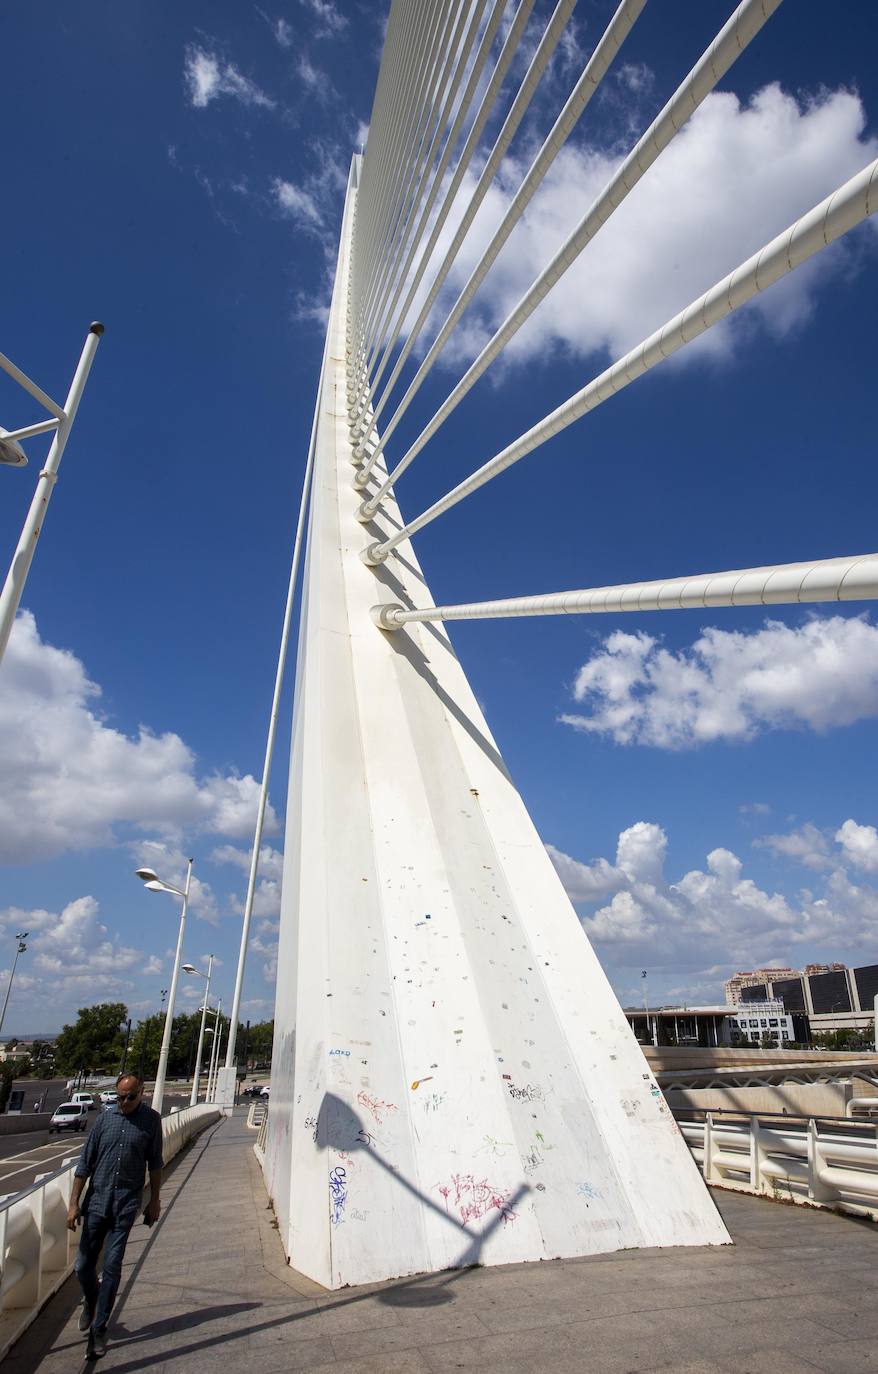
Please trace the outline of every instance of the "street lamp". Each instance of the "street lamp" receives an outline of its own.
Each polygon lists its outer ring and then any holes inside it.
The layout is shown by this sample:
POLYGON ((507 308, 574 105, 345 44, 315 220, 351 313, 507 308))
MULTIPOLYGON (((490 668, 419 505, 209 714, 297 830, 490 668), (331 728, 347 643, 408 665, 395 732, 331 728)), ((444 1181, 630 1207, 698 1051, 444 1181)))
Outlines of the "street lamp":
POLYGON ((0 352, 0 367, 49 412, 50 418, 11 432, 0 432, 0 462, 19 467, 27 461, 18 440, 55 431, 45 464, 40 472, 36 488, 0 597, 0 661, 6 649, 53 489, 57 480, 59 466, 104 327, 100 322, 94 322, 90 326, 72 382, 63 407, 53 400, 8 358, 0 352))
POLYGON ((155 1084, 152 1101, 152 1108, 161 1113, 163 1101, 174 1009, 181 962, 183 941, 189 898, 193 861, 189 858, 185 884, 182 890, 161 880, 151 868, 136 869, 136 876, 142 880, 149 891, 166 892, 182 898, 182 907, 174 962, 155 1084))
POLYGON ((15 937, 17 943, 17 947, 4 1001, 2 1012, 0 1012, 0 1032, 1 1034, 9 1001, 14 977, 19 956, 26 951, 27 947, 25 943, 28 936, 28 932, 18 932, 15 937))
POLYGON ((213 1036, 206 1091, 206 1101, 211 1101, 215 1095, 216 1079, 216 1074, 218 1070, 219 1042, 221 1038, 221 1015, 222 999, 219 997, 216 1009, 213 1009, 215 1018, 214 1027, 209 1029, 205 1032, 213 1036))
POLYGON ((206 979, 206 984, 201 1020, 193 1084, 190 1100, 190 1106, 195 1106, 197 1102, 202 1053, 209 996, 211 975, 214 956, 210 953, 208 961, 208 970, 205 975, 191 963, 184 964, 183 969, 187 974, 199 976, 206 979))

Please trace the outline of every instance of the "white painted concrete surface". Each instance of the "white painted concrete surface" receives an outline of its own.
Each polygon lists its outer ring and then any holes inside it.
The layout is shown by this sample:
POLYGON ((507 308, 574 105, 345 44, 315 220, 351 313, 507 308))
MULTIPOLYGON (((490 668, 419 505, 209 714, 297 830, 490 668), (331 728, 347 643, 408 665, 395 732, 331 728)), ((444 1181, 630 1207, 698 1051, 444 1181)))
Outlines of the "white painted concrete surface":
MULTIPOLYGON (((377 601, 424 605, 431 601, 412 548, 406 541, 378 569, 364 566, 359 551, 404 524, 392 496, 365 528, 355 516, 363 494, 354 489, 345 382, 345 299, 355 186, 347 196, 320 416, 299 651, 280 933, 275 1043, 264 1169, 290 1264, 330 1288, 474 1263, 494 1264, 646 1246, 723 1244, 729 1237, 512 782, 443 627, 417 624, 387 635, 375 627, 368 612, 377 601)), ((375 490, 386 474, 379 463, 365 492, 375 490)))

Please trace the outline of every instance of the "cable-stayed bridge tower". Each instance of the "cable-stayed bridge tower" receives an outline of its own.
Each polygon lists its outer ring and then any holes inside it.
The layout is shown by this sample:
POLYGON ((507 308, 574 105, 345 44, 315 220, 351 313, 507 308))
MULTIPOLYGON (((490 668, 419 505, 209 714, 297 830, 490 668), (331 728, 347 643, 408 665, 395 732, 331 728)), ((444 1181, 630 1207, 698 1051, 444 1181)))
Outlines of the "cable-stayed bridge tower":
POLYGON ((781 0, 744 0, 582 219, 405 452, 390 460, 396 428, 635 23, 646 0, 622 0, 461 294, 436 330, 435 313, 455 258, 570 18, 575 0, 559 0, 520 84, 511 78, 534 0, 498 0, 393 0, 366 151, 351 167, 303 500, 310 500, 297 673, 281 919, 272 1096, 264 1168, 292 1265, 331 1287, 444 1268, 587 1254, 627 1247, 722 1244, 729 1238, 511 779, 441 622, 457 618, 851 599, 878 595, 878 554, 436 608, 410 540, 420 529, 723 318, 878 208, 874 163, 408 523, 396 503, 395 483, 770 17, 781 0), (455 202, 468 174, 475 187, 465 207, 455 202), (498 111, 506 110, 492 147, 483 146, 498 111))

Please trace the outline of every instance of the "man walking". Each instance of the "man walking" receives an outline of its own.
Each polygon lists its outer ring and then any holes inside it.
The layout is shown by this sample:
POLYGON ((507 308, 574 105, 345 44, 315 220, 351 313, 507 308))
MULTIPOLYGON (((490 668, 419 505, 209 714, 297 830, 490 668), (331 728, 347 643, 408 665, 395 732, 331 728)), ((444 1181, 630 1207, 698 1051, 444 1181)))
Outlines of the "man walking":
POLYGON ((149 1170, 150 1200, 145 1212, 146 1224, 151 1225, 159 1218, 162 1159, 162 1130, 160 1114, 143 1103, 143 1081, 139 1074, 126 1072, 117 1079, 117 1108, 104 1113, 95 1124, 83 1148, 75 1173, 67 1221, 68 1228, 74 1231, 80 1218, 83 1224, 75 1270, 84 1294, 79 1330, 89 1335, 91 1355, 100 1356, 106 1353, 106 1328, 120 1282, 122 1262, 129 1233, 139 1211, 146 1171, 149 1170), (103 1245, 101 1283, 97 1278, 97 1261, 103 1245), (80 1200, 86 1179, 92 1182, 81 1208, 80 1200))

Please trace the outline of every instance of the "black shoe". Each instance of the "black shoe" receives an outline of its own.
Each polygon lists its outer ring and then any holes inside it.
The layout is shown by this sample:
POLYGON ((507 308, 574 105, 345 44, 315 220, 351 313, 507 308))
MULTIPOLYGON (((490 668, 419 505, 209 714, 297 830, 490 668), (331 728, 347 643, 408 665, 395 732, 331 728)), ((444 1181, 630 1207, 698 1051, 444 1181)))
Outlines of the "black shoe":
POLYGON ((107 1350, 107 1338, 106 1329, 92 1329, 90 1336, 88 1353, 90 1358, 99 1358, 105 1355, 107 1350))
POLYGON ((87 1300, 83 1300, 78 1320, 78 1327, 80 1332, 84 1335, 88 1335, 90 1330, 93 1317, 93 1309, 88 1305, 87 1300))

